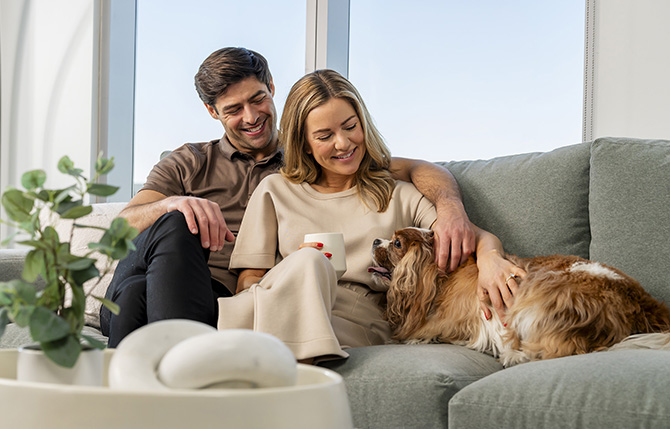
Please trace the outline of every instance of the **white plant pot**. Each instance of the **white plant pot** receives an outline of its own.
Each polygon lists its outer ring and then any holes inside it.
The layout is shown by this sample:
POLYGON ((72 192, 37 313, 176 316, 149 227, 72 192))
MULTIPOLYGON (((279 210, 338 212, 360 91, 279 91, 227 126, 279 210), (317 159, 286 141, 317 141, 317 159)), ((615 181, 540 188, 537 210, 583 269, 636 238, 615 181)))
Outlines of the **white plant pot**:
POLYGON ((83 350, 73 368, 66 368, 58 365, 49 359, 39 347, 31 345, 20 347, 17 360, 17 380, 24 382, 35 382, 87 386, 102 386, 103 380, 103 354, 101 350, 95 349, 87 349, 83 350))

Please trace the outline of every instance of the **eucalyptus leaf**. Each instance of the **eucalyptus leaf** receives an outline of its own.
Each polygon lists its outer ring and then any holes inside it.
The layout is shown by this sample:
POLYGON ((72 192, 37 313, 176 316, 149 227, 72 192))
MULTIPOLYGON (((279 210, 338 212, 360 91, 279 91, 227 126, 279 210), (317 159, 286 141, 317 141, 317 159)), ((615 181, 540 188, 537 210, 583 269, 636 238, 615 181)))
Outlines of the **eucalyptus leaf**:
POLYGON ((91 347, 101 350, 106 348, 106 344, 99 340, 91 336, 82 333, 81 336, 91 347))
POLYGON ((14 279, 9 282, 10 286, 14 289, 16 297, 20 300, 21 303, 28 305, 32 305, 36 304, 37 300, 37 289, 35 285, 27 282, 20 279, 14 279))
POLYGON ((14 238, 18 235, 18 231, 16 231, 8 236, 7 238, 3 240, 0 244, 5 245, 6 245, 13 241, 14 238))
POLYGON ((40 346, 47 356, 58 365, 68 368, 72 368, 76 363, 82 348, 80 343, 76 335, 72 334, 55 341, 45 342, 40 342, 40 346))
POLYGON ((44 244, 55 250, 60 244, 60 239, 58 234, 56 230, 52 226, 48 226, 43 229, 42 235, 42 240, 44 244))
POLYGON ((76 219, 87 215, 92 212, 92 206, 77 206, 79 207, 74 207, 60 214, 61 218, 66 219, 76 219))
POLYGON ((106 298, 95 296, 93 296, 93 298, 101 302, 103 306, 105 306, 112 314, 117 315, 120 313, 120 309, 119 305, 112 301, 106 298))
POLYGON ((114 157, 110 158, 111 159, 106 159, 101 156, 99 156, 96 162, 95 167, 96 172, 100 175, 108 174, 114 167, 114 157))
POLYGON ((23 327, 29 326, 32 314, 37 307, 29 305, 24 305, 18 302, 15 302, 11 309, 10 313, 10 317, 18 326, 23 327))
POLYGON ((22 276, 26 281, 30 282, 34 282, 37 278, 39 274, 45 270, 45 258, 46 254, 44 249, 34 249, 27 254, 25 259, 22 276))
POLYGON ((24 240, 17 243, 19 244, 27 246, 31 246, 35 248, 44 250, 49 249, 47 245, 41 241, 37 240, 24 240))
POLYGON ((10 218, 16 222, 26 222, 31 220, 31 212, 34 206, 34 200, 26 197, 23 192, 15 189, 12 189, 5 192, 2 196, 2 205, 10 218))
POLYGON ((29 190, 33 190, 39 188, 43 186, 46 180, 46 174, 44 170, 34 170, 26 172, 22 175, 21 180, 22 185, 25 189, 29 190))
POLYGON ((36 307, 32 313, 30 320, 30 333, 32 338, 36 341, 41 343, 46 342, 50 342, 64 338, 70 333, 70 325, 55 313, 43 307, 36 307))
POLYGON ((72 261, 66 264, 65 267, 70 270, 86 270, 91 266, 95 264, 96 260, 91 258, 79 257, 72 255, 74 257, 72 261))
POLYGON ((4 283, 4 281, 0 286, 0 307, 11 306, 12 302, 12 298, 11 295, 6 292, 3 287, 4 283))
POLYGON ((67 156, 63 156, 58 163, 58 170, 63 173, 71 176, 77 178, 82 177, 81 172, 82 174, 83 170, 75 167, 71 159, 67 156))
POLYGON ((69 274, 71 283, 73 283, 73 286, 81 286, 87 281, 100 275, 99 271, 95 265, 90 265, 88 268, 80 270, 71 270, 69 274))
POLYGON ((71 192, 75 190, 77 186, 70 186, 70 187, 60 190, 55 191, 55 197, 53 200, 54 204, 60 205, 64 203, 68 203, 72 201, 72 199, 71 192))
POLYGON ((101 184, 92 184, 88 189, 88 193, 93 195, 100 196, 104 197, 112 195, 118 191, 119 187, 109 185, 101 184))
POLYGON ((35 193, 33 194, 34 198, 45 202, 49 202, 53 200, 52 199, 53 192, 48 190, 43 189, 39 191, 41 192, 35 193))
POLYGON ((0 308, 0 338, 3 336, 5 329, 9 322, 9 318, 7 309, 3 307, 4 308, 0 308))

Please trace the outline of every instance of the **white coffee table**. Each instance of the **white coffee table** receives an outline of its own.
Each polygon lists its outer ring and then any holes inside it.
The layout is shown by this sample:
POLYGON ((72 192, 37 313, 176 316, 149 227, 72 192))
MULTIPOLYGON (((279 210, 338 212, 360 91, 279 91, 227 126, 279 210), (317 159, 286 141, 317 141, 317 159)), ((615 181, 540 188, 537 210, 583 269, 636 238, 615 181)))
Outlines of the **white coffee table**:
MULTIPOLYGON (((0 349, 0 427, 36 427, 63 428, 84 427, 107 428, 324 428, 352 428, 352 420, 343 380, 339 374, 323 368, 298 364, 298 385, 286 388, 199 390, 174 390, 166 392, 140 392, 108 389, 106 379, 103 387, 68 386, 16 381, 16 361, 18 352, 14 349, 0 349)), ((105 350, 105 369, 114 352, 105 350)))

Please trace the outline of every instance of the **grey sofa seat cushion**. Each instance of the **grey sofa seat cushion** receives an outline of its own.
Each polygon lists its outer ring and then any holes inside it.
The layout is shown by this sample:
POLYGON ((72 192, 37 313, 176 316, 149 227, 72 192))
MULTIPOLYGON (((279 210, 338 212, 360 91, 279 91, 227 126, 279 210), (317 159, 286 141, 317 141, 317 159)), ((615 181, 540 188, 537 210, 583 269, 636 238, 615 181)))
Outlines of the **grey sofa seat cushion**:
MULTIPOLYGON (((22 328, 13 323, 7 325, 4 335, 0 339, 0 348, 16 348, 33 343, 28 328, 22 328)), ((108 340, 107 337, 103 336, 99 330, 89 326, 85 326, 82 330, 83 334, 90 336, 106 344, 108 340)))
POLYGON ((449 426, 455 428, 511 427, 518 428, 666 428, 670 426, 670 352, 650 350, 627 350, 621 351, 596 353, 522 364, 496 373, 465 388, 453 397, 449 404, 449 426))
POLYGON ((21 278, 22 276, 24 261, 28 251, 24 249, 0 249, 0 282, 4 282, 21 278))
POLYGON ((464 205, 471 221, 480 227, 497 235, 501 240, 506 251, 524 257, 557 254, 571 254, 588 258, 590 237, 588 205, 590 144, 583 143, 564 147, 545 153, 529 153, 482 160, 443 163, 452 173, 457 180, 462 192, 464 205))
POLYGON ((327 362, 321 364, 338 372, 344 377, 346 389, 352 406, 354 425, 358 428, 424 428, 447 427, 447 405, 450 398, 461 389, 473 382, 502 369, 501 365, 493 357, 458 346, 447 344, 432 344, 428 345, 386 345, 349 349, 350 357, 345 360, 327 362))
POLYGON ((655 297, 670 304, 670 276, 667 269, 670 260, 670 140, 645 140, 625 138, 600 138, 592 144, 590 199, 590 212, 592 241, 590 247, 591 258, 615 266, 638 280, 655 297))

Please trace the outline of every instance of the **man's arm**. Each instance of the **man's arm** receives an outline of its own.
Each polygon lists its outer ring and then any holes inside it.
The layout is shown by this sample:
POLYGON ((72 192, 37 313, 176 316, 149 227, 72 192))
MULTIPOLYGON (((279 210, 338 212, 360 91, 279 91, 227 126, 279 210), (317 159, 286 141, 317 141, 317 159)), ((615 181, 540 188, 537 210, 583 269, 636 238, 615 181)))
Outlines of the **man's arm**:
POLYGON ((201 243, 204 248, 208 248, 212 251, 220 251, 226 241, 233 242, 234 236, 227 227, 219 206, 215 203, 206 199, 186 196, 175 196, 167 197, 160 192, 149 190, 142 190, 136 194, 122 211, 120 215, 128 220, 129 224, 141 232, 153 224, 159 217, 168 212, 177 210, 184 214, 189 230, 194 234, 200 233, 201 243))
POLYGON ((433 227, 436 238, 435 248, 436 260, 440 269, 453 271, 475 251, 475 232, 464 209, 458 184, 452 174, 446 169, 436 164, 425 161, 394 157, 391 162, 391 171, 394 179, 412 182, 419 191, 435 205, 437 212, 437 220, 433 227))

